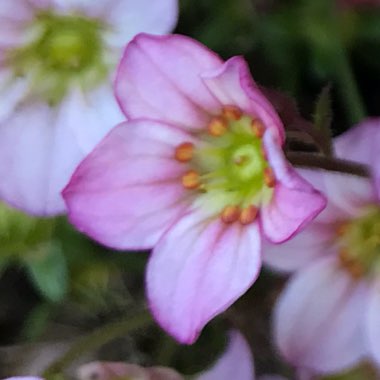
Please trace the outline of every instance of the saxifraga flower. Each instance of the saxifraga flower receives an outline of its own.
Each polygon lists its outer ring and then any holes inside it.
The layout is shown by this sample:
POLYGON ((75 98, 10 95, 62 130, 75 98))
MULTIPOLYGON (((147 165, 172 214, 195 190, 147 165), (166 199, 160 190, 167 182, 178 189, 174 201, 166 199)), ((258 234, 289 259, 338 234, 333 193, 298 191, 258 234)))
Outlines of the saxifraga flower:
POLYGON ((261 242, 263 236, 276 243, 289 239, 325 207, 325 198, 298 175, 283 157, 284 130, 278 115, 251 78, 247 64, 242 57, 233 57, 225 63, 214 53, 190 38, 176 35, 163 37, 141 34, 128 45, 118 71, 115 85, 119 102, 129 121, 117 126, 80 165, 63 193, 68 207, 70 220, 78 228, 103 244, 119 249, 153 249, 147 270, 147 293, 151 309, 158 322, 179 341, 189 343, 194 341, 205 324, 216 315, 223 311, 250 287, 257 277, 261 264, 261 242))

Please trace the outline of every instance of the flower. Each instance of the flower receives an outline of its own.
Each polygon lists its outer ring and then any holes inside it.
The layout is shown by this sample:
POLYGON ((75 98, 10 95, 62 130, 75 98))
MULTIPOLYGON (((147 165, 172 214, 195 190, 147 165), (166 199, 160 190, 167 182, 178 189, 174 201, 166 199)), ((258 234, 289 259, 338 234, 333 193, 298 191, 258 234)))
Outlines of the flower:
POLYGON ((284 131, 280 119, 250 76, 248 66, 242 57, 234 57, 224 63, 219 57, 197 42, 184 36, 154 36, 140 33, 127 47, 116 77, 116 93, 120 104, 129 121, 116 127, 79 166, 63 194, 68 206, 70 220, 78 229, 104 244, 119 249, 154 249, 147 268, 147 292, 151 308, 158 322, 180 342, 193 343, 208 320, 223 311, 251 286, 259 273, 262 234, 275 243, 287 240, 319 213, 325 204, 324 198, 296 173, 284 158, 281 146, 284 139, 284 131))
MULTIPOLYGON (((227 349, 214 365, 209 369, 199 374, 194 376, 194 380, 230 380, 233 378, 240 380, 255 380, 254 365, 250 349, 243 336, 238 331, 231 331, 229 342, 227 349)), ((183 380, 184 377, 172 369, 164 367, 156 367, 144 368, 139 365, 107 362, 93 362, 82 366, 77 370, 79 380, 90 380, 95 378, 99 380, 110 380, 127 376, 133 380, 183 380)), ((285 380, 283 377, 274 375, 267 375, 259 378, 261 380, 285 380)))
POLYGON ((123 46, 138 32, 166 33, 173 29, 177 16, 177 0, 100 0, 94 1, 72 0, 63 1, 59 0, 2 0, 0 7, 0 173, 2 180, 0 184, 0 198, 29 213, 48 216, 64 212, 65 208, 60 192, 67 183, 72 173, 79 162, 111 128, 114 124, 122 120, 122 115, 113 96, 111 80, 123 46))
MULTIPOLYGON (((281 352, 288 361, 296 366, 324 374, 338 372, 355 365, 369 355, 380 364, 380 205, 378 193, 370 180, 353 176, 303 171, 303 175, 313 184, 327 195, 328 205, 309 227, 291 241, 283 245, 279 249, 272 246, 265 249, 265 259, 271 266, 280 270, 295 272, 279 299, 274 312, 274 333, 276 342, 281 352)), ((373 119, 364 122, 336 139, 335 147, 338 157, 352 160, 362 163, 378 164, 379 154, 379 146, 371 143, 380 137, 380 120, 373 119), (373 158, 377 155, 377 161, 373 158)))

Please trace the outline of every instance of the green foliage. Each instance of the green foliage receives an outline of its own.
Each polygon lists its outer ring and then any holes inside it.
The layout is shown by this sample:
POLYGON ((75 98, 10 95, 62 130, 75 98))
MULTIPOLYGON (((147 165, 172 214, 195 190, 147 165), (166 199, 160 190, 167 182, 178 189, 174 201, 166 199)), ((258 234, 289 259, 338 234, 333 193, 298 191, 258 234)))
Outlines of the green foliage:
POLYGON ((34 251, 34 255, 27 263, 27 268, 36 286, 42 295, 48 300, 55 302, 61 301, 64 297, 68 288, 68 271, 66 259, 59 244, 55 242, 51 242, 44 245, 39 246, 38 250, 34 251))

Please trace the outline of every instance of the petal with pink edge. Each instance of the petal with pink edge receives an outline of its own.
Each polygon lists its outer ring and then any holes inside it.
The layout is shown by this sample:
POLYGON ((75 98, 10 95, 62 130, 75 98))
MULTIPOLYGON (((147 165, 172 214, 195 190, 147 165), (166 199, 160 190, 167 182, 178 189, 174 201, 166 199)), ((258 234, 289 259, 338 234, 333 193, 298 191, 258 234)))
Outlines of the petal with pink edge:
POLYGON ((368 310, 366 314, 366 326, 367 338, 369 343, 370 353, 377 363, 380 365, 380 279, 377 279, 370 288, 369 306, 368 310))
POLYGON ((204 128, 210 119, 210 113, 218 113, 220 105, 202 81, 200 77, 200 72, 221 66, 222 62, 214 53, 195 41, 187 37, 178 35, 166 36, 156 36, 144 34, 139 34, 127 47, 119 67, 115 85, 115 91, 121 107, 127 117, 134 118, 141 117, 155 119, 171 123, 187 128, 195 129, 204 128))
POLYGON ((274 269, 281 271, 295 271, 308 265, 322 257, 327 255, 336 254, 332 246, 332 242, 335 232, 331 225, 314 222, 299 234, 281 245, 265 242, 263 246, 263 259, 264 263, 274 269))
POLYGON ((238 225, 226 226, 220 219, 212 219, 199 210, 189 212, 169 230, 157 244, 151 256, 147 269, 147 293, 151 309, 155 317, 164 329, 180 342, 189 344, 195 341, 204 325, 217 315, 222 312, 247 290, 256 279, 261 265, 260 248, 260 233, 257 224, 252 224, 246 229, 238 225))
POLYGON ((177 219, 186 203, 182 202, 184 191, 180 178, 185 169, 174 158, 175 147, 183 141, 191 141, 190 137, 179 130, 161 123, 148 120, 137 120, 124 123, 113 129, 79 166, 63 193, 68 209, 70 221, 78 228, 103 244, 120 249, 142 249, 151 248, 171 224, 177 219))
POLYGON ((320 373, 327 373, 338 372, 359 362, 364 356, 366 352, 362 322, 362 312, 368 301, 366 284, 355 281, 345 271, 341 270, 334 257, 321 259, 306 269, 302 270, 291 279, 279 299, 274 311, 274 330, 276 343, 285 358, 296 367, 306 369, 320 373))
POLYGON ((296 172, 285 159, 282 149, 275 140, 271 131, 267 131, 264 136, 264 144, 270 165, 274 172, 276 180, 276 183, 272 197, 268 204, 263 205, 261 213, 261 222, 265 236, 273 243, 279 243, 289 239, 316 217, 326 207, 326 200, 324 196, 315 189, 296 172))
POLYGON ((248 344, 242 335, 237 331, 231 331, 227 349, 219 359, 213 366, 213 367, 197 376, 195 380, 229 380, 233 379, 246 380, 253 380, 255 379, 253 358, 248 344))
POLYGON ((232 58, 227 61, 221 67, 203 74, 202 77, 204 82, 217 99, 224 105, 233 105, 238 106, 246 113, 261 119, 267 128, 271 130, 278 135, 280 141, 284 141, 284 131, 282 123, 279 117, 273 107, 262 93, 252 78, 246 61, 241 57, 237 56, 232 58))

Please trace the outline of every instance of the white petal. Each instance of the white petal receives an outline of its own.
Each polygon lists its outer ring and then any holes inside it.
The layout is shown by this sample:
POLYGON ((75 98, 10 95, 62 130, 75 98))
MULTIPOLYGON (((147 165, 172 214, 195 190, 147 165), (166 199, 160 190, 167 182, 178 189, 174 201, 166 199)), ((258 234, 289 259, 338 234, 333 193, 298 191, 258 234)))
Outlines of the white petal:
POLYGON ((121 0, 110 0, 108 9, 107 20, 113 31, 106 36, 107 43, 112 46, 122 47, 128 43, 136 34, 143 32, 154 34, 166 34, 173 30, 176 24, 178 16, 178 0, 131 0, 127 1, 121 0))
POLYGON ((367 314, 366 326, 369 345, 370 352, 372 356, 380 367, 380 279, 376 280, 371 288, 370 294, 369 307, 367 314))
POLYGON ((254 380, 255 377, 254 372, 254 364, 250 348, 242 335, 236 331, 230 333, 230 339, 227 350, 223 354, 220 359, 216 362, 212 368, 204 372, 197 377, 196 380, 229 380, 233 379, 244 380, 254 380))
POLYGON ((65 208, 60 192, 68 181, 76 166, 94 146, 113 126, 115 118, 114 112, 109 112, 110 117, 109 122, 106 116, 109 103, 113 101, 110 91, 108 100, 103 100, 108 97, 94 94, 91 98, 92 103, 86 102, 83 95, 77 90, 73 91, 58 108, 52 108, 45 104, 29 104, 19 109, 10 117, 0 124, 0 174, 4 180, 0 184, 0 197, 9 203, 30 213, 41 215, 51 215, 64 212, 65 208), (100 105, 102 101, 106 102, 100 105))
POLYGON ((291 280, 280 297, 275 309, 275 336, 276 342, 286 359, 295 366, 322 373, 337 372, 356 364, 362 359, 366 352, 363 330, 363 310, 367 303, 367 295, 368 291, 365 282, 354 282, 347 273, 340 269, 334 258, 323 258, 313 265, 295 275, 291 280))

